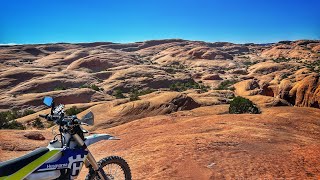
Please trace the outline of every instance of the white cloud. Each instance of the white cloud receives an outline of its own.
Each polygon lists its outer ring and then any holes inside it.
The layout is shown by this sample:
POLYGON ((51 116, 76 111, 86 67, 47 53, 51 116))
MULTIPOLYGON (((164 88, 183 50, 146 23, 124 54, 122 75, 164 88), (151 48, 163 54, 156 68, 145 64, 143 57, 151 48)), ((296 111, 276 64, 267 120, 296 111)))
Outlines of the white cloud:
POLYGON ((7 46, 20 45, 15 43, 11 43, 1 44, 0 42, 0 46, 7 46))

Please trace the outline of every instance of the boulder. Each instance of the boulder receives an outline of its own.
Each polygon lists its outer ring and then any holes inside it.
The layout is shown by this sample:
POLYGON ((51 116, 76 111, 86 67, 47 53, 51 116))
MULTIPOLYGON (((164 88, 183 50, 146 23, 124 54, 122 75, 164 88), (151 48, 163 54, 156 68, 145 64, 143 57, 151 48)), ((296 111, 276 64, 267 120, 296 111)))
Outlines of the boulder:
POLYGON ((29 132, 25 134, 24 133, 24 137, 29 138, 27 139, 38 140, 45 140, 45 138, 41 133, 37 132, 29 132))
POLYGON ((302 80, 296 83, 291 90, 290 89, 289 95, 296 106, 316 107, 319 108, 320 98, 320 87, 319 74, 313 74, 306 77, 302 80))
POLYGON ((285 65, 277 63, 271 62, 263 62, 256 64, 250 67, 249 70, 250 73, 263 74, 265 75, 268 74, 285 69, 286 68, 288 68, 285 65))
POLYGON ((239 82, 235 84, 234 83, 235 90, 235 94, 239 96, 248 96, 260 94, 263 91, 260 88, 258 81, 254 79, 250 79, 246 80, 239 82))

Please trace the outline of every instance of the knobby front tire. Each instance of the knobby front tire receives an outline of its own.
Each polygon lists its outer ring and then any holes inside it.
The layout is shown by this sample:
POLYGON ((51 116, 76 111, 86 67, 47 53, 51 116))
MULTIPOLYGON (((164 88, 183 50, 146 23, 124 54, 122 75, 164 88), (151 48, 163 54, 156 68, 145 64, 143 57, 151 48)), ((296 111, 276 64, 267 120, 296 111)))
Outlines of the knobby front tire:
MULTIPOLYGON (((108 177, 110 177, 110 179, 119 180, 131 180, 131 172, 129 166, 126 161, 122 158, 118 156, 110 156, 100 160, 98 163, 99 167, 103 168, 103 169, 108 177), (120 169, 115 169, 113 172, 113 167, 118 168, 120 169), (120 178, 119 176, 120 174, 120 178)), ((99 177, 97 172, 93 170, 93 169, 90 165, 88 175, 86 176, 86 180, 100 180, 100 177, 99 177)))

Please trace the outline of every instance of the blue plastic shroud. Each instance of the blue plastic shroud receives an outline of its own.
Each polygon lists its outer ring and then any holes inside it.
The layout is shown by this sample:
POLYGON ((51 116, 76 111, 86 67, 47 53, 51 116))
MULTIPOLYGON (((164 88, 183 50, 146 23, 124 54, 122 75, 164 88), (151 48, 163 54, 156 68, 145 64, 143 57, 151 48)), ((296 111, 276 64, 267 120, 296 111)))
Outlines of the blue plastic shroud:
POLYGON ((62 152, 61 150, 62 155, 61 158, 54 162, 46 163, 40 166, 37 170, 38 171, 58 170, 61 169, 71 169, 72 171, 71 171, 73 176, 78 174, 81 166, 85 159, 88 152, 83 149, 75 149, 65 148, 62 152), (75 170, 75 171, 73 171, 73 169, 75 170), (75 168, 76 169, 78 170, 76 171, 75 168))

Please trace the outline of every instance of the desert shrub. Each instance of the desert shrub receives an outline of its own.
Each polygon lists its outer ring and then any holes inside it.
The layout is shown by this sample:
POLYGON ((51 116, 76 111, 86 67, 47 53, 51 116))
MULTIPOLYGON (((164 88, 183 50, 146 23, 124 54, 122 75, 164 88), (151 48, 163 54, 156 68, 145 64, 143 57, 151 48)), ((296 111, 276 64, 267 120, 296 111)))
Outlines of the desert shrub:
POLYGON ((66 110, 65 109, 65 113, 69 116, 78 114, 86 109, 84 108, 77 108, 76 106, 72 106, 72 107, 66 110))
POLYGON ((111 94, 114 96, 118 99, 126 98, 123 94, 122 90, 118 89, 117 89, 111 94))
POLYGON ((154 75, 152 74, 145 74, 144 78, 145 77, 154 78, 154 75))
POLYGON ((155 91, 154 89, 150 89, 140 90, 135 89, 131 91, 129 95, 130 101, 131 101, 139 100, 140 99, 139 96, 140 96, 151 93, 155 91))
POLYGON ((25 126, 21 123, 17 122, 15 119, 20 117, 18 112, 13 110, 14 111, 10 111, 0 112, 0 129, 25 129, 25 126))
POLYGON ((204 92, 208 91, 209 87, 195 82, 196 81, 190 81, 185 83, 179 82, 178 82, 174 84, 172 84, 169 86, 170 90, 175 91, 176 91, 180 92, 185 91, 189 89, 199 89, 203 92, 204 92))
POLYGON ((178 62, 173 62, 169 65, 165 65, 164 67, 166 68, 162 70, 164 70, 164 71, 170 74, 174 74, 178 72, 182 72, 180 71, 187 68, 186 67, 178 62))
POLYGON ((252 62, 250 61, 244 61, 243 63, 246 67, 247 68, 258 63, 257 61, 252 62))
POLYGON ((229 87, 237 82, 238 81, 234 80, 224 80, 226 81, 222 81, 217 88, 217 90, 227 90, 231 88, 229 87))
POLYGON ((10 120, 12 121, 8 121, 2 124, 0 124, 0 129, 15 129, 24 130, 25 128, 25 126, 21 123, 19 123, 19 122, 15 120, 10 120))
POLYGON ((200 84, 200 88, 201 92, 208 92, 209 88, 209 86, 201 85, 200 84))
POLYGON ((139 96, 138 91, 133 91, 135 92, 131 92, 129 95, 130 102, 131 101, 133 101, 140 100, 139 96))
POLYGON ((51 121, 46 121, 46 128, 49 128, 55 125, 56 125, 56 123, 51 121))
POLYGON ((229 90, 234 91, 237 89, 233 86, 229 88, 229 90))
POLYGON ((181 64, 178 62, 173 62, 168 66, 176 69, 186 69, 186 67, 182 64, 181 64))
POLYGON ((34 110, 28 109, 24 111, 23 110, 22 117, 25 116, 32 114, 36 113, 35 112, 34 110))
POLYGON ((311 62, 306 62, 304 63, 307 68, 311 71, 313 72, 320 73, 320 61, 315 61, 311 62))
POLYGON ((149 94, 156 91, 157 90, 151 89, 147 88, 149 89, 141 90, 139 92, 139 96, 149 94))
POLYGON ((232 114, 242 114, 244 113, 257 114, 261 113, 258 107, 251 101, 250 100, 240 96, 236 96, 238 97, 234 97, 232 101, 230 102, 229 113, 232 114))
POLYGON ((186 67, 184 65, 180 64, 177 66, 177 69, 186 69, 186 67))
POLYGON ((93 84, 89 87, 92 89, 96 91, 99 91, 101 89, 99 87, 94 84, 93 84))
POLYGON ((38 118, 36 118, 35 121, 32 122, 32 126, 38 129, 43 129, 45 127, 42 121, 38 118))
POLYGON ((178 71, 176 69, 169 67, 171 68, 168 68, 164 69, 164 71, 170 74, 174 74, 178 71))
POLYGON ((273 61, 279 63, 283 62, 287 62, 291 60, 290 58, 280 57, 276 59, 273 59, 273 61))
POLYGON ((66 90, 66 88, 64 87, 56 87, 55 86, 54 91, 66 90))
POLYGON ((96 91, 102 91, 105 89, 101 88, 100 88, 96 85, 94 84, 90 85, 84 84, 78 87, 81 88, 90 88, 96 91))
POLYGON ((282 74, 281 77, 283 79, 285 79, 289 77, 289 74, 285 73, 287 74, 282 74))
POLYGON ((89 88, 91 87, 86 84, 82 84, 84 85, 80 85, 79 88, 89 88))
POLYGON ((239 56, 239 58, 247 59, 251 59, 250 58, 249 56, 239 56))

